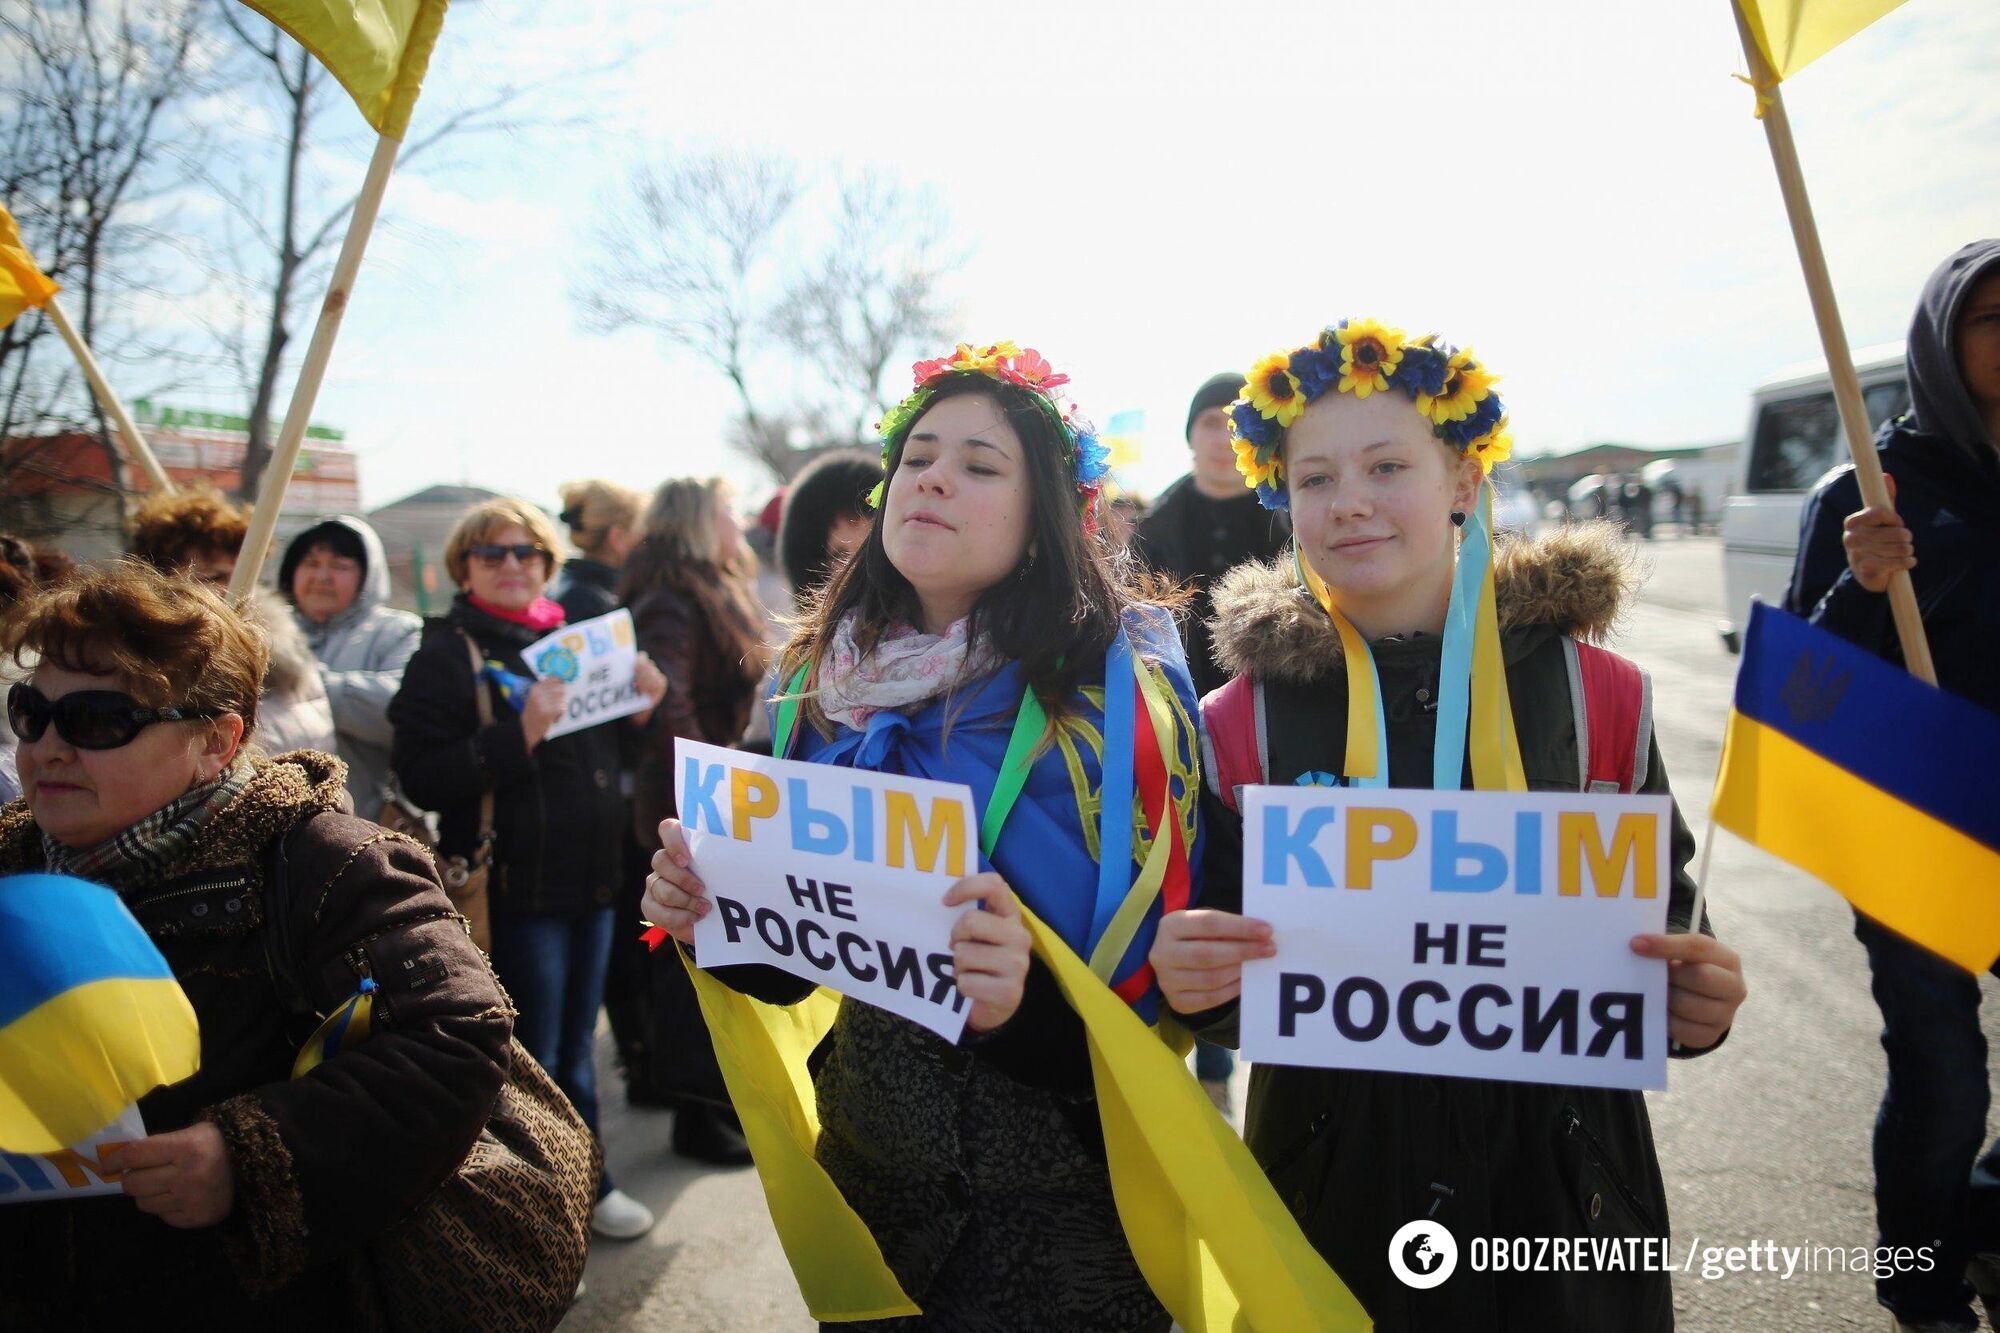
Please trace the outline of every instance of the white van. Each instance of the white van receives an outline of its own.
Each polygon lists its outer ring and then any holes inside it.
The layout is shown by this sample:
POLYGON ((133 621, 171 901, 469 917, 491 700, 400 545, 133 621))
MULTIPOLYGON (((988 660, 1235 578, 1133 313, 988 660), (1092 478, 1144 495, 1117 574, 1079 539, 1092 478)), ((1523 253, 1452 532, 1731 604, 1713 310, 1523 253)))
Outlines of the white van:
MULTIPOLYGON (((1781 605, 1795 564, 1804 502, 1826 472, 1849 459, 1830 380, 1822 360, 1785 371, 1754 391, 1744 448, 1740 449, 1737 474, 1721 516, 1726 607, 1730 618, 1717 628, 1731 653, 1740 652, 1740 635, 1753 599, 1781 605)), ((1910 407, 1902 343, 1856 350, 1855 359, 1872 432, 1910 407)))

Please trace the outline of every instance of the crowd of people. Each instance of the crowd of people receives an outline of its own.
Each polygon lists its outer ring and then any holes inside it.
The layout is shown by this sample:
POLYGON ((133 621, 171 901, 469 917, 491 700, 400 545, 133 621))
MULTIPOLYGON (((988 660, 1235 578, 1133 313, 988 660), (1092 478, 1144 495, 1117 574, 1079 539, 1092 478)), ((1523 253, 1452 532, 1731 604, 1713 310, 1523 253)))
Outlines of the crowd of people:
MULTIPOLYGON (((1598 773, 1576 667, 1633 592, 1629 551, 1611 527, 1584 523, 1494 542, 1488 477, 1510 446, 1495 377, 1470 351, 1354 318, 1196 390, 1186 420, 1191 472, 1141 516, 1113 511, 1102 447, 1038 353, 1003 343, 927 360, 883 423, 881 459, 848 450, 819 459, 747 538, 725 482, 676 478, 647 497, 603 480, 565 486, 559 518, 518 497, 474 505, 444 544, 452 604, 427 622, 391 606, 383 544, 363 519, 329 518, 284 547, 273 592, 224 599, 246 515, 209 491, 150 497, 133 515, 131 560, 73 572, 41 568, 26 542, 0 536, 0 668, 10 679, 0 808, 0 869, 73 873, 116 888, 162 947, 202 1021, 201 1073, 141 1100, 149 1137, 124 1149, 128 1198, 0 1210, 0 1249, 32 1276, 0 1289, 0 1322, 115 1324, 174 1308, 317 1327, 411 1298, 381 1278, 387 1252, 486 1143, 535 1138, 514 1180, 554 1179, 538 1208, 576 1234, 630 1240, 655 1221, 602 1167, 592 1038, 606 1009, 631 1101, 675 1106, 674 1149, 708 1163, 750 1160, 726 1096, 690 1094, 703 1053, 662 1019, 693 1004, 679 959, 638 942, 642 915, 688 949, 715 899, 694 868, 674 800, 674 745, 683 738, 826 765, 966 783, 984 810, 978 869, 950 887, 952 977, 970 1016, 958 1043, 872 1005, 845 1002, 809 1068, 823 1169, 920 1315, 862 1319, 864 1327, 1164 1329, 1173 1321, 1127 1241, 1089 1039, 1027 925, 1030 914, 1147 1023, 1170 1016, 1205 1039, 1194 1072, 1225 1109, 1245 962, 1275 953, 1271 926, 1242 914, 1243 785, 1342 784, 1672 793, 1642 705, 1622 771, 1598 773), (564 684, 534 677, 521 651, 556 627, 628 609, 643 712, 563 731, 564 684), (1501 652, 1473 654, 1458 570, 1489 558, 1501 652), (1469 692, 1471 723, 1440 724, 1439 695, 1469 692), (760 593, 758 544, 785 584, 760 593)), ((1253 1071, 1243 1137, 1306 1238, 1383 1329, 1669 1329, 1675 1314, 1663 1271, 1471 1273, 1428 1290, 1398 1282, 1384 1254, 1398 1225, 1426 1215, 1464 1236, 1668 1235, 1668 1195, 1640 1093, 1487 1079, 1262 1066, 1253 1071)), ((1914 412, 1881 441, 1903 509, 1867 508, 1843 475, 1814 496, 1791 600, 1798 612, 1893 657, 1882 590, 1894 570, 1914 571, 1945 687, 1996 707, 1989 664, 2000 586, 1983 551, 2000 494, 2000 242, 1977 243, 1945 265, 1926 292, 1909 349, 1914 412)), ((1882 1283, 1900 1329, 1969 1328, 1971 1291, 2000 1300, 2000 1148, 1981 1149, 1987 1089, 1974 981, 1862 918, 1891 1071, 1875 1142, 1883 1244, 1944 1244, 1945 1264, 1882 1283)), ((1668 1034, 1684 1059, 1722 1046, 1745 994, 1742 963, 1695 909, 1691 833, 1672 815, 1668 928, 1630 946, 1668 964, 1668 1034)), ((581 1251, 506 1233, 523 1292, 491 1322, 545 1326, 575 1283, 581 1251)), ((817 987, 772 967, 712 972, 735 993, 792 1006, 817 987)))

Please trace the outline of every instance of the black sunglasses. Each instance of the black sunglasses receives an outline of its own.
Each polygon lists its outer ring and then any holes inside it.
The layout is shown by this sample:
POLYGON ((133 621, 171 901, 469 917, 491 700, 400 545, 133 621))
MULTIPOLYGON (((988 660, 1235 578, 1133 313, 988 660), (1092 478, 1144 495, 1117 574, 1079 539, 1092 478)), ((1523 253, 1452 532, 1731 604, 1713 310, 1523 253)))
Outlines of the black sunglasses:
POLYGON ((548 558, 549 553, 546 548, 538 544, 519 543, 506 545, 496 544, 483 544, 471 546, 469 554, 486 564, 496 566, 503 564, 508 555, 512 554, 523 567, 536 557, 548 558))
POLYGON ((161 721, 209 720, 221 715, 216 710, 176 708, 143 709, 132 696, 116 691, 90 690, 72 692, 52 701, 35 687, 24 682, 13 684, 7 695, 7 713, 12 728, 21 742, 32 743, 40 740, 52 721, 60 739, 79 749, 100 750, 116 749, 131 742, 148 726, 161 721))

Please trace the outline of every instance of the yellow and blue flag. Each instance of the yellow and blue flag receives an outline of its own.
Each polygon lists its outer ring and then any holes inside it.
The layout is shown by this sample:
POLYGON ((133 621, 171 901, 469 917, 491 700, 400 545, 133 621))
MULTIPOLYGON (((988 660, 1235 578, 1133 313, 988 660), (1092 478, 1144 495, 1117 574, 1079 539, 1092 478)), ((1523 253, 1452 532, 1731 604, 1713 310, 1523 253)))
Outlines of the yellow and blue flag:
POLYGON ((2000 716, 1920 681, 1872 654, 1782 611, 1760 604, 1753 607, 1713 802, 1713 816, 1722 826, 1828 883, 1872 919, 1974 972, 1986 970, 2000 953, 2000 716))
POLYGON ((1780 81, 1793 74, 1899 6, 1905 0, 1737 0, 1756 43, 1780 81))
POLYGON ((5 206, 0 206, 0 328, 7 327, 27 309, 45 306, 61 289, 42 272, 31 254, 24 246, 15 220, 5 206))
POLYGON ((1100 436, 1100 442, 1107 448, 1109 466, 1114 470, 1135 467, 1141 458, 1145 420, 1144 410, 1128 410, 1116 413, 1109 418, 1100 436))
POLYGON ((242 0, 248 7, 269 19, 311 52, 349 93, 370 125, 386 136, 400 140, 405 136, 449 0, 242 0))
POLYGON ((0 878, 0 1088, 0 1151, 47 1154, 84 1141, 146 1092, 190 1077, 199 1067, 200 1045, 196 1015, 166 961, 114 891, 73 877, 34 873, 0 878))

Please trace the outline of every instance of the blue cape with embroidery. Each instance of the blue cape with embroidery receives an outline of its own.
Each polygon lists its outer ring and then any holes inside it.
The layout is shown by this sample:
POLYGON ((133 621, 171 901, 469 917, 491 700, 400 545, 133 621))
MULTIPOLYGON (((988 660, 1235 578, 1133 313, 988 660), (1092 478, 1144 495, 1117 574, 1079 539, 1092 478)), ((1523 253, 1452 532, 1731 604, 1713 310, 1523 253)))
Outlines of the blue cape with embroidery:
MULTIPOLYGON (((1064 739, 1047 747, 1037 758, 989 861, 982 853, 979 868, 997 871, 1036 915, 1059 934, 1081 958, 1090 955, 1099 889, 1097 818, 1102 781, 1103 667, 1100 662, 1072 701, 1059 728, 1064 739)), ((871 717, 863 731, 840 726, 830 740, 810 726, 800 726, 792 758, 968 785, 982 814, 991 798, 1024 689, 1019 666, 1011 663, 908 714, 886 710, 871 717)), ((1147 607, 1127 613, 1127 628, 1135 651, 1169 687, 1176 720, 1168 782, 1188 850, 1191 903, 1199 889, 1200 835, 1194 811, 1199 791, 1197 772, 1199 708, 1178 636, 1165 613, 1147 607)), ((1110 979, 1115 986, 1144 966, 1161 913, 1156 901, 1110 979)), ((1121 883, 1126 888, 1137 875, 1146 846, 1143 822, 1131 839, 1133 864, 1121 883)), ((1132 1007, 1149 1023, 1156 1018, 1160 992, 1155 984, 1132 1007)), ((1130 674, 1116 685, 1130 690, 1130 674)))

